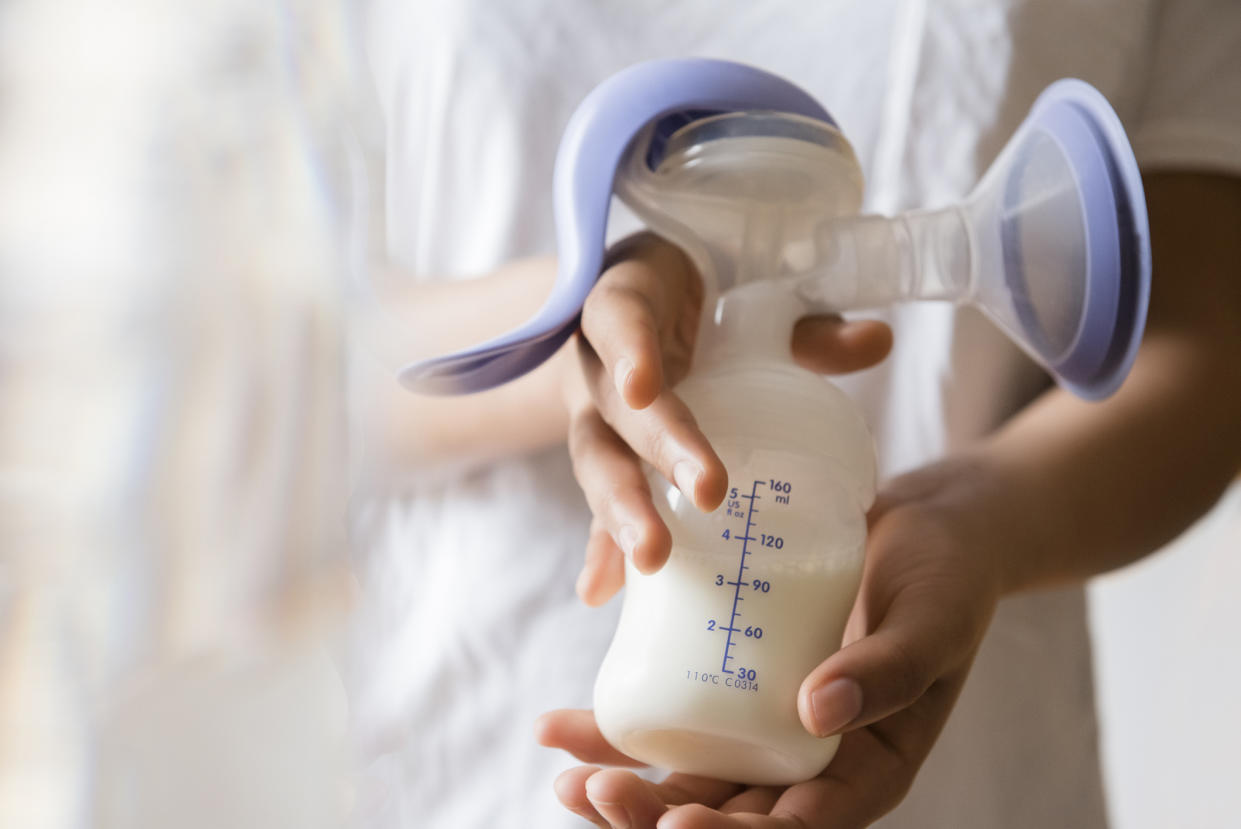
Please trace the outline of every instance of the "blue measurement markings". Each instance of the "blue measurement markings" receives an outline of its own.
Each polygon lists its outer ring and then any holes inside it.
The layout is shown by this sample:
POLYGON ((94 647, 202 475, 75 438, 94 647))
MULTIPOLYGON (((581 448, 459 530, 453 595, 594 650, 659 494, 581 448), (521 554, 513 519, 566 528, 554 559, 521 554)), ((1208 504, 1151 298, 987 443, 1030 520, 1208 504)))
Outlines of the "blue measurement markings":
POLYGON ((728 667, 728 663, 733 657, 730 652, 733 644, 733 634, 741 631, 736 625, 736 620, 741 614, 738 608, 738 603, 745 600, 740 595, 744 580, 744 571, 748 569, 746 558, 749 553, 748 544, 756 539, 749 534, 753 525, 754 514, 758 512, 755 502, 762 499, 757 494, 757 487, 765 483, 756 479, 753 483, 751 493, 740 497, 748 500, 749 505, 746 511, 746 528, 744 536, 740 537, 742 548, 736 580, 725 583, 734 586, 734 597, 728 627, 719 628, 727 632, 727 636, 721 669, 723 673, 734 674, 728 667))

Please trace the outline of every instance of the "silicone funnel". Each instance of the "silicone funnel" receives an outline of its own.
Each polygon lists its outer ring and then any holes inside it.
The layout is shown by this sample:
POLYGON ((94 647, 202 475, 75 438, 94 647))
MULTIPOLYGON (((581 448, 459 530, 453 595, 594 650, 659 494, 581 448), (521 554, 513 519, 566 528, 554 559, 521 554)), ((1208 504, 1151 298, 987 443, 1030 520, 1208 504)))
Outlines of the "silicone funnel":
POLYGON ((936 211, 917 211, 890 219, 869 217, 825 223, 815 245, 825 256, 797 283, 797 291, 813 306, 840 310, 880 306, 902 301, 940 299, 978 307, 1067 388, 1087 400, 1106 397, 1120 385, 1132 364, 1145 325, 1151 268, 1144 194, 1136 164, 1117 117, 1097 90, 1078 80, 1053 83, 1038 99, 1028 117, 964 204, 936 211))

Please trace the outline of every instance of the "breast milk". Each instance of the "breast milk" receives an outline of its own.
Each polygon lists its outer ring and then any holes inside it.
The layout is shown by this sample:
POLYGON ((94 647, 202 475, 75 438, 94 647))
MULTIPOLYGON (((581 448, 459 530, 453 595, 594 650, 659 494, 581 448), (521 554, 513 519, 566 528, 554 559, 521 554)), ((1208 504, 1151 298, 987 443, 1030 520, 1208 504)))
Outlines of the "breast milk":
POLYGON ((669 563, 650 576, 626 564, 626 595, 615 638, 599 672, 595 689, 596 718, 605 737, 627 755, 663 768, 753 784, 786 784, 810 778, 822 770, 835 753, 840 737, 821 739, 808 734, 797 717, 797 691, 806 674, 837 649, 860 581, 865 539, 865 511, 874 496, 873 444, 851 402, 833 386, 799 369, 758 364, 704 372, 679 388, 728 468, 730 489, 722 506, 704 515, 655 472, 650 477, 657 504, 675 542, 669 563))

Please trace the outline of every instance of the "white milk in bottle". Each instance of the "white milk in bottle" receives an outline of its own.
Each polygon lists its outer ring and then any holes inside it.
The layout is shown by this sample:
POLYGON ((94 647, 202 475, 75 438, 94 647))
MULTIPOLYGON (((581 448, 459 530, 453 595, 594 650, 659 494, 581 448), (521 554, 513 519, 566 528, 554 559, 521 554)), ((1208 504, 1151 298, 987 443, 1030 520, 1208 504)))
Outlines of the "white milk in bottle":
POLYGON ((856 161, 846 141, 830 126, 760 113, 703 119, 671 136, 663 162, 653 172, 636 157, 617 180, 617 191, 648 224, 684 248, 718 295, 703 321, 691 373, 676 389, 725 463, 730 485, 723 506, 704 515, 656 472, 649 475, 655 501, 672 534, 673 550, 664 568, 646 576, 627 564, 624 605, 614 640, 596 680, 595 711, 600 730, 615 747, 639 760, 678 771, 752 784, 790 784, 818 775, 835 753, 840 737, 818 738, 804 730, 797 713, 797 691, 808 673, 837 649, 860 582, 866 534, 865 515, 876 490, 874 445, 860 413, 846 395, 822 378, 795 365, 790 350, 793 325, 809 308, 781 277, 813 248, 821 220, 857 211, 862 189, 856 161))
POLYGON ((844 394, 821 378, 793 365, 787 355, 792 300, 775 287, 758 283, 735 305, 725 301, 717 342, 734 326, 745 326, 750 347, 744 359, 707 346, 702 367, 676 390, 687 401, 729 472, 729 489, 722 507, 705 515, 655 472, 650 475, 655 501, 675 540, 670 560, 659 572, 645 576, 627 563, 625 599, 617 632, 596 680, 595 713, 604 736, 621 751, 648 763, 690 773, 753 784, 788 784, 816 776, 833 757, 840 737, 816 738, 803 729, 796 708, 798 687, 811 670, 837 649, 860 581, 866 532, 865 512, 874 498, 874 445, 857 409, 844 394))

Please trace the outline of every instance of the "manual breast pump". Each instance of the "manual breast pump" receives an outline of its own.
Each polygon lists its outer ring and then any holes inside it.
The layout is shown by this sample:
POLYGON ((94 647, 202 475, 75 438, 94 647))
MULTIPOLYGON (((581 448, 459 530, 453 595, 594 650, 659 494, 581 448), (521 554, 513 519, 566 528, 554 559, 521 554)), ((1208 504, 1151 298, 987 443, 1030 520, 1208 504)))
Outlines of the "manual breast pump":
POLYGON ((596 680, 596 719, 607 740, 636 759, 680 771, 754 784, 790 784, 816 775, 832 760, 840 737, 816 738, 802 728, 795 707, 798 687, 808 672, 837 648, 860 580, 866 534, 865 515, 875 496, 874 445, 857 406, 829 382, 796 366, 788 352, 793 324, 804 314, 878 308, 901 302, 942 301, 978 307, 1064 387, 1086 399, 1104 398, 1119 386, 1132 364, 1145 323, 1151 270, 1142 182, 1120 122, 1100 93, 1081 81, 1063 80, 1048 87, 972 194, 959 205, 889 217, 859 216, 863 181, 854 152, 828 113, 804 91, 766 72, 718 60, 651 61, 625 70, 596 88, 577 109, 562 139, 553 183, 561 270, 552 295, 534 318, 513 332, 468 350, 406 368, 401 379, 414 390, 451 395, 489 388, 530 370, 555 352, 575 329, 582 305, 601 268, 607 211, 613 191, 656 232, 683 248, 704 276, 710 300, 689 376, 676 388, 726 465, 730 489, 722 507, 703 515, 655 472, 649 473, 656 503, 673 536, 673 553, 660 572, 643 576, 629 563, 619 626, 596 680))

